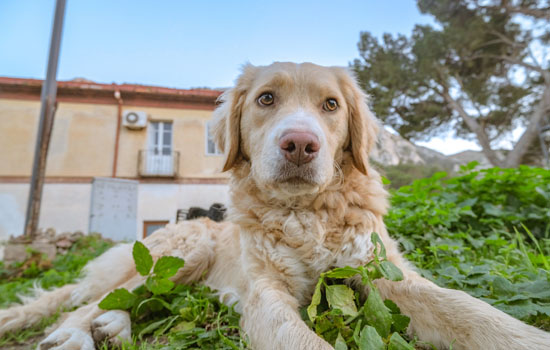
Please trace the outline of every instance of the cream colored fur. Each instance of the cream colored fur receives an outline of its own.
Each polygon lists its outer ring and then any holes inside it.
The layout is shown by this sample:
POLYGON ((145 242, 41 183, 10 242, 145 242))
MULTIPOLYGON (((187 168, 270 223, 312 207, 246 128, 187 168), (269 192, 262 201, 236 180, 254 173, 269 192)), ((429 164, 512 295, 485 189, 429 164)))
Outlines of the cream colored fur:
MULTIPOLYGON (((220 299, 229 304, 237 303, 237 310, 242 313, 242 325, 254 349, 333 349, 330 345, 310 330, 300 318, 298 307, 308 303, 320 273, 334 267, 365 265, 372 257, 371 232, 378 232, 384 243, 390 260, 403 270, 405 279, 399 283, 380 279, 376 281, 383 297, 392 299, 411 320, 409 332, 444 349, 453 343, 453 349, 481 350, 498 349, 550 349, 550 334, 523 323, 460 291, 441 288, 418 275, 400 253, 396 243, 388 234, 382 221, 387 208, 387 196, 378 173, 368 165, 368 153, 375 140, 377 125, 366 104, 365 97, 349 73, 345 69, 320 67, 312 64, 277 63, 266 67, 245 66, 235 86, 224 94, 215 115, 217 137, 226 154, 224 169, 231 171, 231 204, 228 222, 218 224, 207 220, 190 221, 160 229, 145 240, 155 259, 165 255, 184 257, 186 264, 173 279, 183 283, 199 280, 219 291, 220 299), (297 168, 287 163, 278 146, 278 138, 289 129, 315 133, 320 143, 319 154, 309 163, 297 168), (273 93, 275 103, 269 106, 260 104, 257 97, 266 92, 273 93), (322 108, 327 98, 338 100, 338 109, 332 112, 322 108)), ((62 324, 41 343, 40 349, 93 349, 93 340, 109 339, 113 344, 130 337, 129 319, 126 313, 118 311, 105 312, 97 308, 97 302, 112 289, 119 287, 133 288, 143 282, 143 278, 135 273, 128 245, 113 249, 89 264, 86 277, 77 284, 46 292, 24 305, 0 311, 0 334, 28 326, 59 307, 90 303, 69 314, 62 324)))

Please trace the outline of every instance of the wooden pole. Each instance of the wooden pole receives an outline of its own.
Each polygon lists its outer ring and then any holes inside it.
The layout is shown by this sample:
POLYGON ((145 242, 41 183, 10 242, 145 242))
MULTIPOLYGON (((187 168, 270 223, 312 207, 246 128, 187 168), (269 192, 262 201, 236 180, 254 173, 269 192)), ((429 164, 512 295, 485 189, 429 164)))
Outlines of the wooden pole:
POLYGON ((40 208, 49 142, 54 121, 54 116, 56 108, 56 96, 57 88, 56 77, 65 9, 66 0, 57 0, 55 10, 50 46, 47 70, 46 79, 43 83, 41 93, 41 106, 39 120, 39 125, 35 149, 33 165, 26 216, 25 229, 24 235, 32 238, 36 233, 39 220, 40 208))

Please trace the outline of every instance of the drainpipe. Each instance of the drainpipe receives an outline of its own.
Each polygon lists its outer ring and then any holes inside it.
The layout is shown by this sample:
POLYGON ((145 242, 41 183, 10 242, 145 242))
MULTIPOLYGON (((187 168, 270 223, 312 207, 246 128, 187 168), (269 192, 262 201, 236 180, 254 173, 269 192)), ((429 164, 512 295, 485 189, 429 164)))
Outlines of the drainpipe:
POLYGON ((121 94, 119 90, 114 91, 114 97, 117 101, 118 102, 117 113, 117 123, 115 139, 114 154, 112 173, 112 178, 116 177, 118 157, 119 142, 120 136, 120 128, 122 120, 122 109, 123 101, 121 97, 121 94))

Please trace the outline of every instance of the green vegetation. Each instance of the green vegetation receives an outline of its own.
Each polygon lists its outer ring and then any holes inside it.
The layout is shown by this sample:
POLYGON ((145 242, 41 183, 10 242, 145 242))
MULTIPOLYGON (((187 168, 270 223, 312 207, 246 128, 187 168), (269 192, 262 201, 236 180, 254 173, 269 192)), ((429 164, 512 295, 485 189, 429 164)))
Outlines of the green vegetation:
POLYGON ((526 322, 550 330, 550 171, 524 166, 514 169, 494 168, 476 171, 474 163, 462 168, 462 176, 446 179, 444 173, 437 173, 433 177, 417 181, 392 193, 392 208, 385 220, 391 234, 399 240, 407 258, 414 262, 424 276, 444 287, 461 289, 526 322))
MULTIPOLYGON (((31 251, 30 257, 25 261, 7 266, 0 260, 0 307, 5 308, 14 303, 20 302, 19 295, 25 295, 31 292, 35 284, 46 289, 57 287, 73 282, 79 276, 82 269, 88 261, 100 255, 114 244, 109 241, 103 240, 100 235, 93 234, 80 237, 67 252, 65 255, 57 255, 53 261, 49 261, 46 256, 31 251)), ((43 333, 45 328, 53 324, 59 316, 59 312, 42 320, 39 324, 16 333, 8 333, 0 338, 0 348, 14 347, 18 344, 29 344, 28 348, 33 349, 43 333)))
MULTIPOLYGON (((498 169, 475 170, 475 164, 470 164, 456 177, 448 178, 445 173, 438 173, 392 192, 392 208, 385 219, 389 231, 400 243, 408 259, 412 260, 423 275, 441 286, 463 290, 528 323, 550 331, 550 171, 523 166, 515 169, 498 169)), ((169 280, 183 262, 176 258, 161 258, 154 264, 146 248, 137 243, 133 254, 137 269, 148 281, 133 291, 116 290, 101 303, 105 309, 122 308, 132 312, 134 341, 122 349, 247 349, 247 342, 238 326, 239 316, 232 308, 219 303, 215 295, 207 287, 172 285, 169 280)), ((304 320, 318 333, 338 349, 361 349, 367 346, 378 349, 417 349, 421 343, 415 339, 410 339, 403 333, 409 321, 390 300, 382 301, 371 280, 384 276, 391 279, 400 279, 400 271, 385 260, 385 251, 381 249, 374 260, 365 267, 336 269, 321 276, 310 306, 301 309, 304 320), (373 290, 366 299, 343 283, 343 279, 356 275, 373 290)), ((10 283, 30 286, 33 282, 26 276, 6 281, 2 278, 0 290, 10 283)), ((11 336, 11 342, 24 341, 24 332, 11 336)), ((83 253, 76 248, 62 258, 73 261, 70 256, 83 253)), ((39 273, 41 281, 52 270, 39 273)))

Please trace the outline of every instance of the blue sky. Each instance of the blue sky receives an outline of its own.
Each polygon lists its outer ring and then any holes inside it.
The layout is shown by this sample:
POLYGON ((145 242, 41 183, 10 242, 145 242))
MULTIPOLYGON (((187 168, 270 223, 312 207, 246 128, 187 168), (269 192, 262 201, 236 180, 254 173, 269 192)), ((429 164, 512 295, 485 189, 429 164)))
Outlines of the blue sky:
MULTIPOLYGON (((243 63, 268 64, 274 61, 309 61, 324 65, 346 65, 358 56, 357 44, 360 31, 368 31, 379 37, 385 32, 409 34, 416 23, 432 23, 431 18, 420 14, 414 0, 312 1, 185 1, 67 0, 67 6, 57 80, 68 80, 79 77, 105 83, 134 83, 182 88, 201 87, 226 87, 231 85, 243 63)), ((0 76, 44 78, 55 4, 55 0, 0 0, 0 76)))
MULTIPOLYGON (((240 65, 247 61, 256 64, 267 64, 275 60, 310 61, 325 65, 346 65, 358 56, 357 45, 360 31, 369 31, 377 35, 387 32, 396 33, 410 33, 415 23, 426 23, 432 19, 419 13, 413 0, 374 1, 295 1, 138 1, 68 0, 58 73, 58 79, 63 80, 82 77, 101 82, 128 82, 186 88, 200 86, 219 87, 231 85, 240 65)), ((0 65, 0 75, 41 78, 45 77, 45 69, 55 0, 1 0, 0 5, 0 65)))

